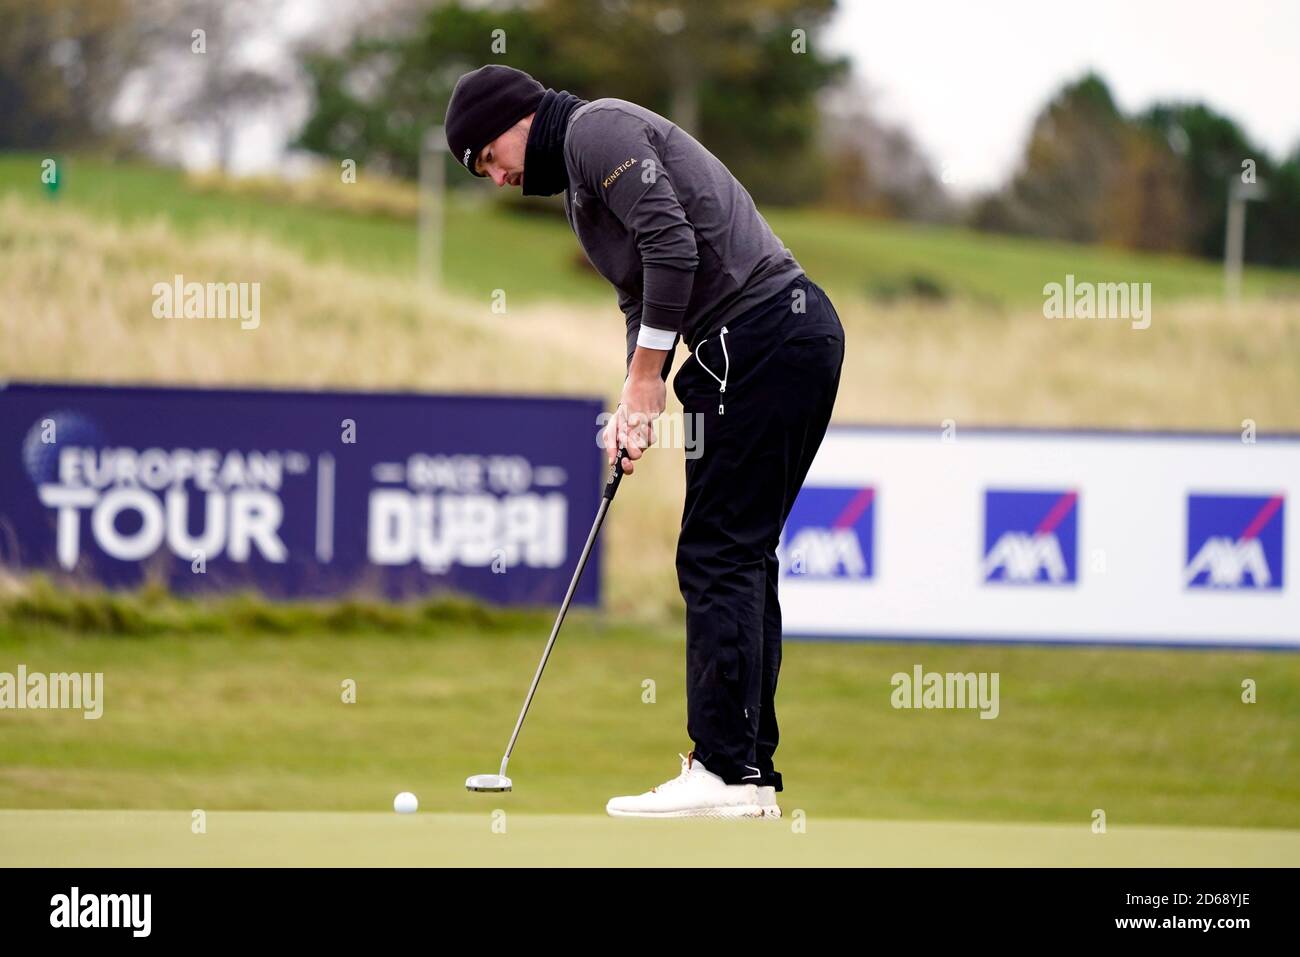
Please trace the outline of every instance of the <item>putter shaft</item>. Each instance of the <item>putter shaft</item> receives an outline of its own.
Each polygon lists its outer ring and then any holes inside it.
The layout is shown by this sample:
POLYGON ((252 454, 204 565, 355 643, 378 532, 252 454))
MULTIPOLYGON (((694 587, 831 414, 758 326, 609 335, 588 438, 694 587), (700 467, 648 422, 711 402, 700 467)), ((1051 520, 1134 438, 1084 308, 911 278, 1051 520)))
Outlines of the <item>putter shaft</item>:
POLYGON ((577 565, 542 655, 506 749, 500 767, 500 776, 505 777, 509 760, 553 647, 604 519, 623 475, 622 462, 627 450, 620 448, 609 474, 598 511, 578 561, 577 565))

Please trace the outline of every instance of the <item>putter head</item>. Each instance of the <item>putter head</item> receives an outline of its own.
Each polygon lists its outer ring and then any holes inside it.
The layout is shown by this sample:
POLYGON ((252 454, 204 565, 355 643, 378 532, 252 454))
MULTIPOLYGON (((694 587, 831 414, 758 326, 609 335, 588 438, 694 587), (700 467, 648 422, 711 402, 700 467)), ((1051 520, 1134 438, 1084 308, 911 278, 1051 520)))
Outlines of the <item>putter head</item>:
POLYGON ((477 774, 469 777, 466 782, 466 790, 480 792, 500 792, 512 790, 512 782, 509 777, 498 774, 477 774))

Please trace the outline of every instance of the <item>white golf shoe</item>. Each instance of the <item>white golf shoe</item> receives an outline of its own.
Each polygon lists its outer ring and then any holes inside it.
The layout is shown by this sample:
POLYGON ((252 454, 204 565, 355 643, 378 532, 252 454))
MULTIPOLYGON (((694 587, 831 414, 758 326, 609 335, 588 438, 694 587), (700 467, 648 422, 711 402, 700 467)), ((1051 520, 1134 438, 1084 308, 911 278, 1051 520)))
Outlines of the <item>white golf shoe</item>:
POLYGON ((693 817, 733 818, 761 818, 769 816, 779 816, 779 807, 774 815, 768 813, 775 805, 775 794, 773 790, 770 807, 763 804, 758 786, 751 784, 728 785, 723 779, 709 771, 692 754, 680 756, 683 768, 677 777, 640 795, 616 797, 607 802, 606 810, 610 816, 664 818, 693 817))
POLYGON ((782 814, 777 800, 775 786, 761 786, 757 788, 758 794, 758 802, 763 811, 763 816, 769 818, 780 818, 782 814))

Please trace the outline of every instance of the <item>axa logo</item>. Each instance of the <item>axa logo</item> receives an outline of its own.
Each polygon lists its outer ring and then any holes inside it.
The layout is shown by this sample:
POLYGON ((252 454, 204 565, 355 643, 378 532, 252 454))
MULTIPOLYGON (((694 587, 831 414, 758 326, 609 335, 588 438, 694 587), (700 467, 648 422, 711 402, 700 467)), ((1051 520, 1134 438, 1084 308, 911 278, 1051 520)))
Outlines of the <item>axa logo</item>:
POLYGON ((1285 501, 1283 495, 1243 496, 1192 494, 1188 496, 1187 523, 1187 553, 1183 576, 1185 586, 1192 589, 1245 590, 1279 590, 1284 586, 1283 549, 1285 501))
POLYGON ((876 491, 874 487, 856 487, 844 488, 811 486, 801 491, 786 522, 780 551, 782 570, 787 575, 823 579, 863 580, 874 578, 874 526, 876 491))
POLYGON ((1078 492, 1073 490, 1045 491, 987 490, 985 494, 985 540, 981 572, 984 583, 1005 583, 1023 585, 1065 585, 1077 582, 1077 534, 1078 492))

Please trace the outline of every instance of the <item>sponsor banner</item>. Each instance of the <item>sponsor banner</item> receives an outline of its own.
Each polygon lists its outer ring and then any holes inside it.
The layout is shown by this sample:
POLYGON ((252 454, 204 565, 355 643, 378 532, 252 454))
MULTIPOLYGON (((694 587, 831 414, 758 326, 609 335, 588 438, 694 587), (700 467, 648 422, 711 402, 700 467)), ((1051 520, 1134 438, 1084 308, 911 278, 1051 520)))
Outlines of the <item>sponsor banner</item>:
MULTIPOLYGON (((603 470, 595 435, 601 404, 597 399, 106 387, 12 384, 0 389, 0 562, 13 569, 67 574, 117 588, 158 580, 181 592, 253 588, 273 598, 368 594, 397 598, 452 590, 500 604, 550 604, 562 600, 599 502, 603 470)), ((599 552, 584 573, 574 601, 594 605, 599 595, 599 552)))
POLYGON ((811 636, 1121 642, 1300 647, 1300 527, 1300 437, 1263 437, 1247 444, 1240 435, 967 429, 946 440, 934 429, 831 428, 787 522, 780 545, 784 626, 787 634, 811 636))

